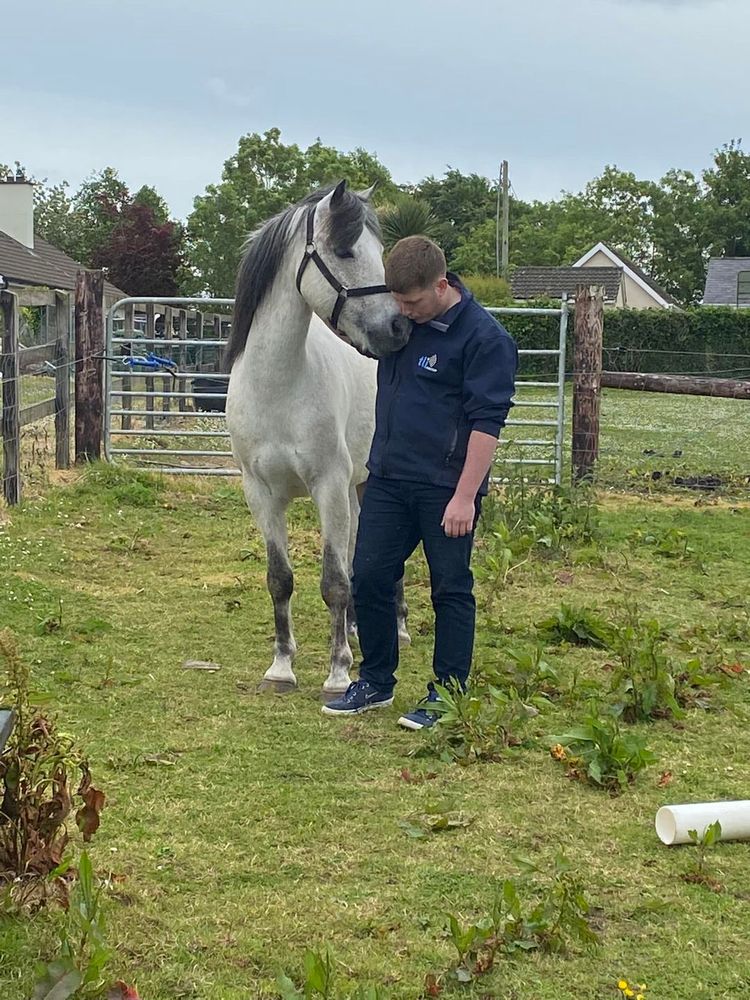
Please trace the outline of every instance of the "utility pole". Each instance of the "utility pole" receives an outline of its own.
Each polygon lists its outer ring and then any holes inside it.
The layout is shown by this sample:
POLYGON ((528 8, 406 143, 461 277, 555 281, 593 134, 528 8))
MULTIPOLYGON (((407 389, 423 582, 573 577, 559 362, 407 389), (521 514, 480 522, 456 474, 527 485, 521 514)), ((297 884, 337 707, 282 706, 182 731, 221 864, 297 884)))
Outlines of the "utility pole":
POLYGON ((503 277, 507 277, 508 263, 509 219, 509 179, 508 160, 502 160, 502 194, 503 200, 502 223, 502 244, 501 267, 501 273, 503 277))
POLYGON ((502 168, 498 179, 497 194, 496 225, 496 276, 499 277, 501 272, 501 237, 500 233, 501 217, 501 203, 502 181, 502 168))

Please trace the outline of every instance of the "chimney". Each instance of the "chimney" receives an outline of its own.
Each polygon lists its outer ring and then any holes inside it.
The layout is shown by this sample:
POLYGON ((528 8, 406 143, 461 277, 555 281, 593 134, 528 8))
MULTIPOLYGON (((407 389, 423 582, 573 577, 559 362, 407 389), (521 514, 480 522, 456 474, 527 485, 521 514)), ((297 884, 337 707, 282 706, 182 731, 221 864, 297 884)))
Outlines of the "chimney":
POLYGON ((33 199, 34 185, 21 176, 0 182, 0 231, 6 234, 29 249, 34 249, 34 204, 33 199))

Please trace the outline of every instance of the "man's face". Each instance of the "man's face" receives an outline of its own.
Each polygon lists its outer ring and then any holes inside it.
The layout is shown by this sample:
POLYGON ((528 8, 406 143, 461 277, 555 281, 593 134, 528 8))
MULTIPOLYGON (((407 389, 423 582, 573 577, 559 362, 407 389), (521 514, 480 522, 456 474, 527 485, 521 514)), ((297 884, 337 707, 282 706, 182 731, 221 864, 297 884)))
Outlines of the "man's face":
POLYGON ((426 288, 416 288, 404 293, 391 293, 400 309, 402 314, 414 322, 419 324, 428 322, 446 311, 446 293, 449 286, 448 280, 444 277, 426 288))

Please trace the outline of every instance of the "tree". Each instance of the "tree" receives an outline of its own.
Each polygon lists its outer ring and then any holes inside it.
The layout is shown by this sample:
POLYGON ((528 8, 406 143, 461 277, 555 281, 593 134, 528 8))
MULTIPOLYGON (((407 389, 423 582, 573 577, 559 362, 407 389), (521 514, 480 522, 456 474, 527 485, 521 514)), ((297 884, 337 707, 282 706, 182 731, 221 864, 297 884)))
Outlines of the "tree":
POLYGON ((221 183, 209 185, 204 194, 195 198, 193 211, 188 220, 189 261, 197 275, 200 287, 218 296, 232 296, 242 246, 249 234, 270 217, 321 185, 346 178, 354 187, 363 189, 378 181, 377 196, 382 199, 397 192, 388 171, 374 156, 361 149, 346 154, 325 145, 318 139, 305 151, 295 144, 287 145, 282 142, 280 129, 272 128, 263 134, 253 133, 240 138, 237 151, 224 163, 221 183))
POLYGON ((428 205, 425 201, 400 193, 394 200, 381 207, 379 214, 384 246, 387 251, 403 238, 414 235, 422 235, 432 239, 436 239, 438 232, 438 224, 428 205))
POLYGON ((704 243, 711 256, 750 256, 750 155, 741 149, 741 139, 734 139, 717 150, 714 156, 714 166, 703 172, 703 179, 706 189, 704 243))
POLYGON ((456 169, 449 168, 442 180, 431 176, 423 180, 412 189, 414 196, 427 202, 438 223, 436 238, 451 265, 454 252, 462 238, 466 239, 475 228, 495 218, 497 193, 496 186, 486 178, 476 174, 465 175, 456 169))
POLYGON ((107 240, 95 253, 94 266, 104 268, 110 281, 131 296, 161 295, 172 296, 179 294, 184 265, 182 254, 182 229, 176 222, 162 221, 156 205, 135 199, 125 205, 107 240))
POLYGON ((77 232, 72 200, 68 192, 70 186, 65 181, 48 188, 44 183, 36 185, 34 202, 35 206, 34 226, 35 234, 76 259, 79 250, 76 237, 77 232))
POLYGON ((661 180, 652 195, 653 212, 652 229, 653 255, 650 273, 680 303, 691 304, 700 298, 705 283, 705 271, 708 255, 704 246, 706 202, 700 181, 690 171, 670 170, 661 180))
POLYGON ((95 267, 101 249, 106 246, 126 207, 131 201, 130 193, 115 169, 108 167, 101 171, 93 174, 82 183, 72 200, 71 234, 75 249, 74 257, 87 267, 95 267))
POLYGON ((649 269, 653 256, 652 236, 653 198, 657 186, 654 182, 638 180, 632 172, 619 170, 614 166, 606 166, 602 174, 588 183, 580 197, 584 210, 590 210, 590 221, 596 220, 598 239, 615 248, 641 266, 649 269))

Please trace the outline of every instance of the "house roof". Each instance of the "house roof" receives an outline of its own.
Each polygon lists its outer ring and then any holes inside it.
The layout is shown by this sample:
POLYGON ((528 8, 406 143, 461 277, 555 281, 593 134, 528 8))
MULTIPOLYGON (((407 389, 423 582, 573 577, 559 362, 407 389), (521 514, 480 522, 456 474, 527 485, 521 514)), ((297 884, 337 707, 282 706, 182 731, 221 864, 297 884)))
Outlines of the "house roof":
MULTIPOLYGON (((12 284, 26 284, 64 290, 75 290, 77 271, 84 270, 83 266, 57 248, 36 236, 32 250, 0 230, 0 273, 12 284)), ((116 299, 127 297, 125 293, 106 280, 104 286, 105 298, 116 299)))
POLYGON ((730 305, 737 306, 737 278, 739 273, 743 271, 750 271, 750 257, 736 257, 734 258, 711 258, 709 262, 702 304, 730 305))
POLYGON ((599 242, 585 254, 575 262, 573 266, 578 267, 584 266, 596 253, 601 252, 612 261, 613 266, 623 267, 624 272, 645 290, 653 293, 655 298, 664 306, 678 306, 677 301, 657 282, 638 265, 619 251, 613 249, 603 242, 599 242))
POLYGON ((542 297, 561 298, 563 294, 571 296, 575 294, 576 288, 582 284, 601 285, 605 287, 605 302, 616 302, 618 295, 623 272, 620 267, 595 267, 583 269, 575 266, 556 267, 552 266, 524 266, 516 268, 511 277, 511 288, 514 299, 525 299, 542 297))

